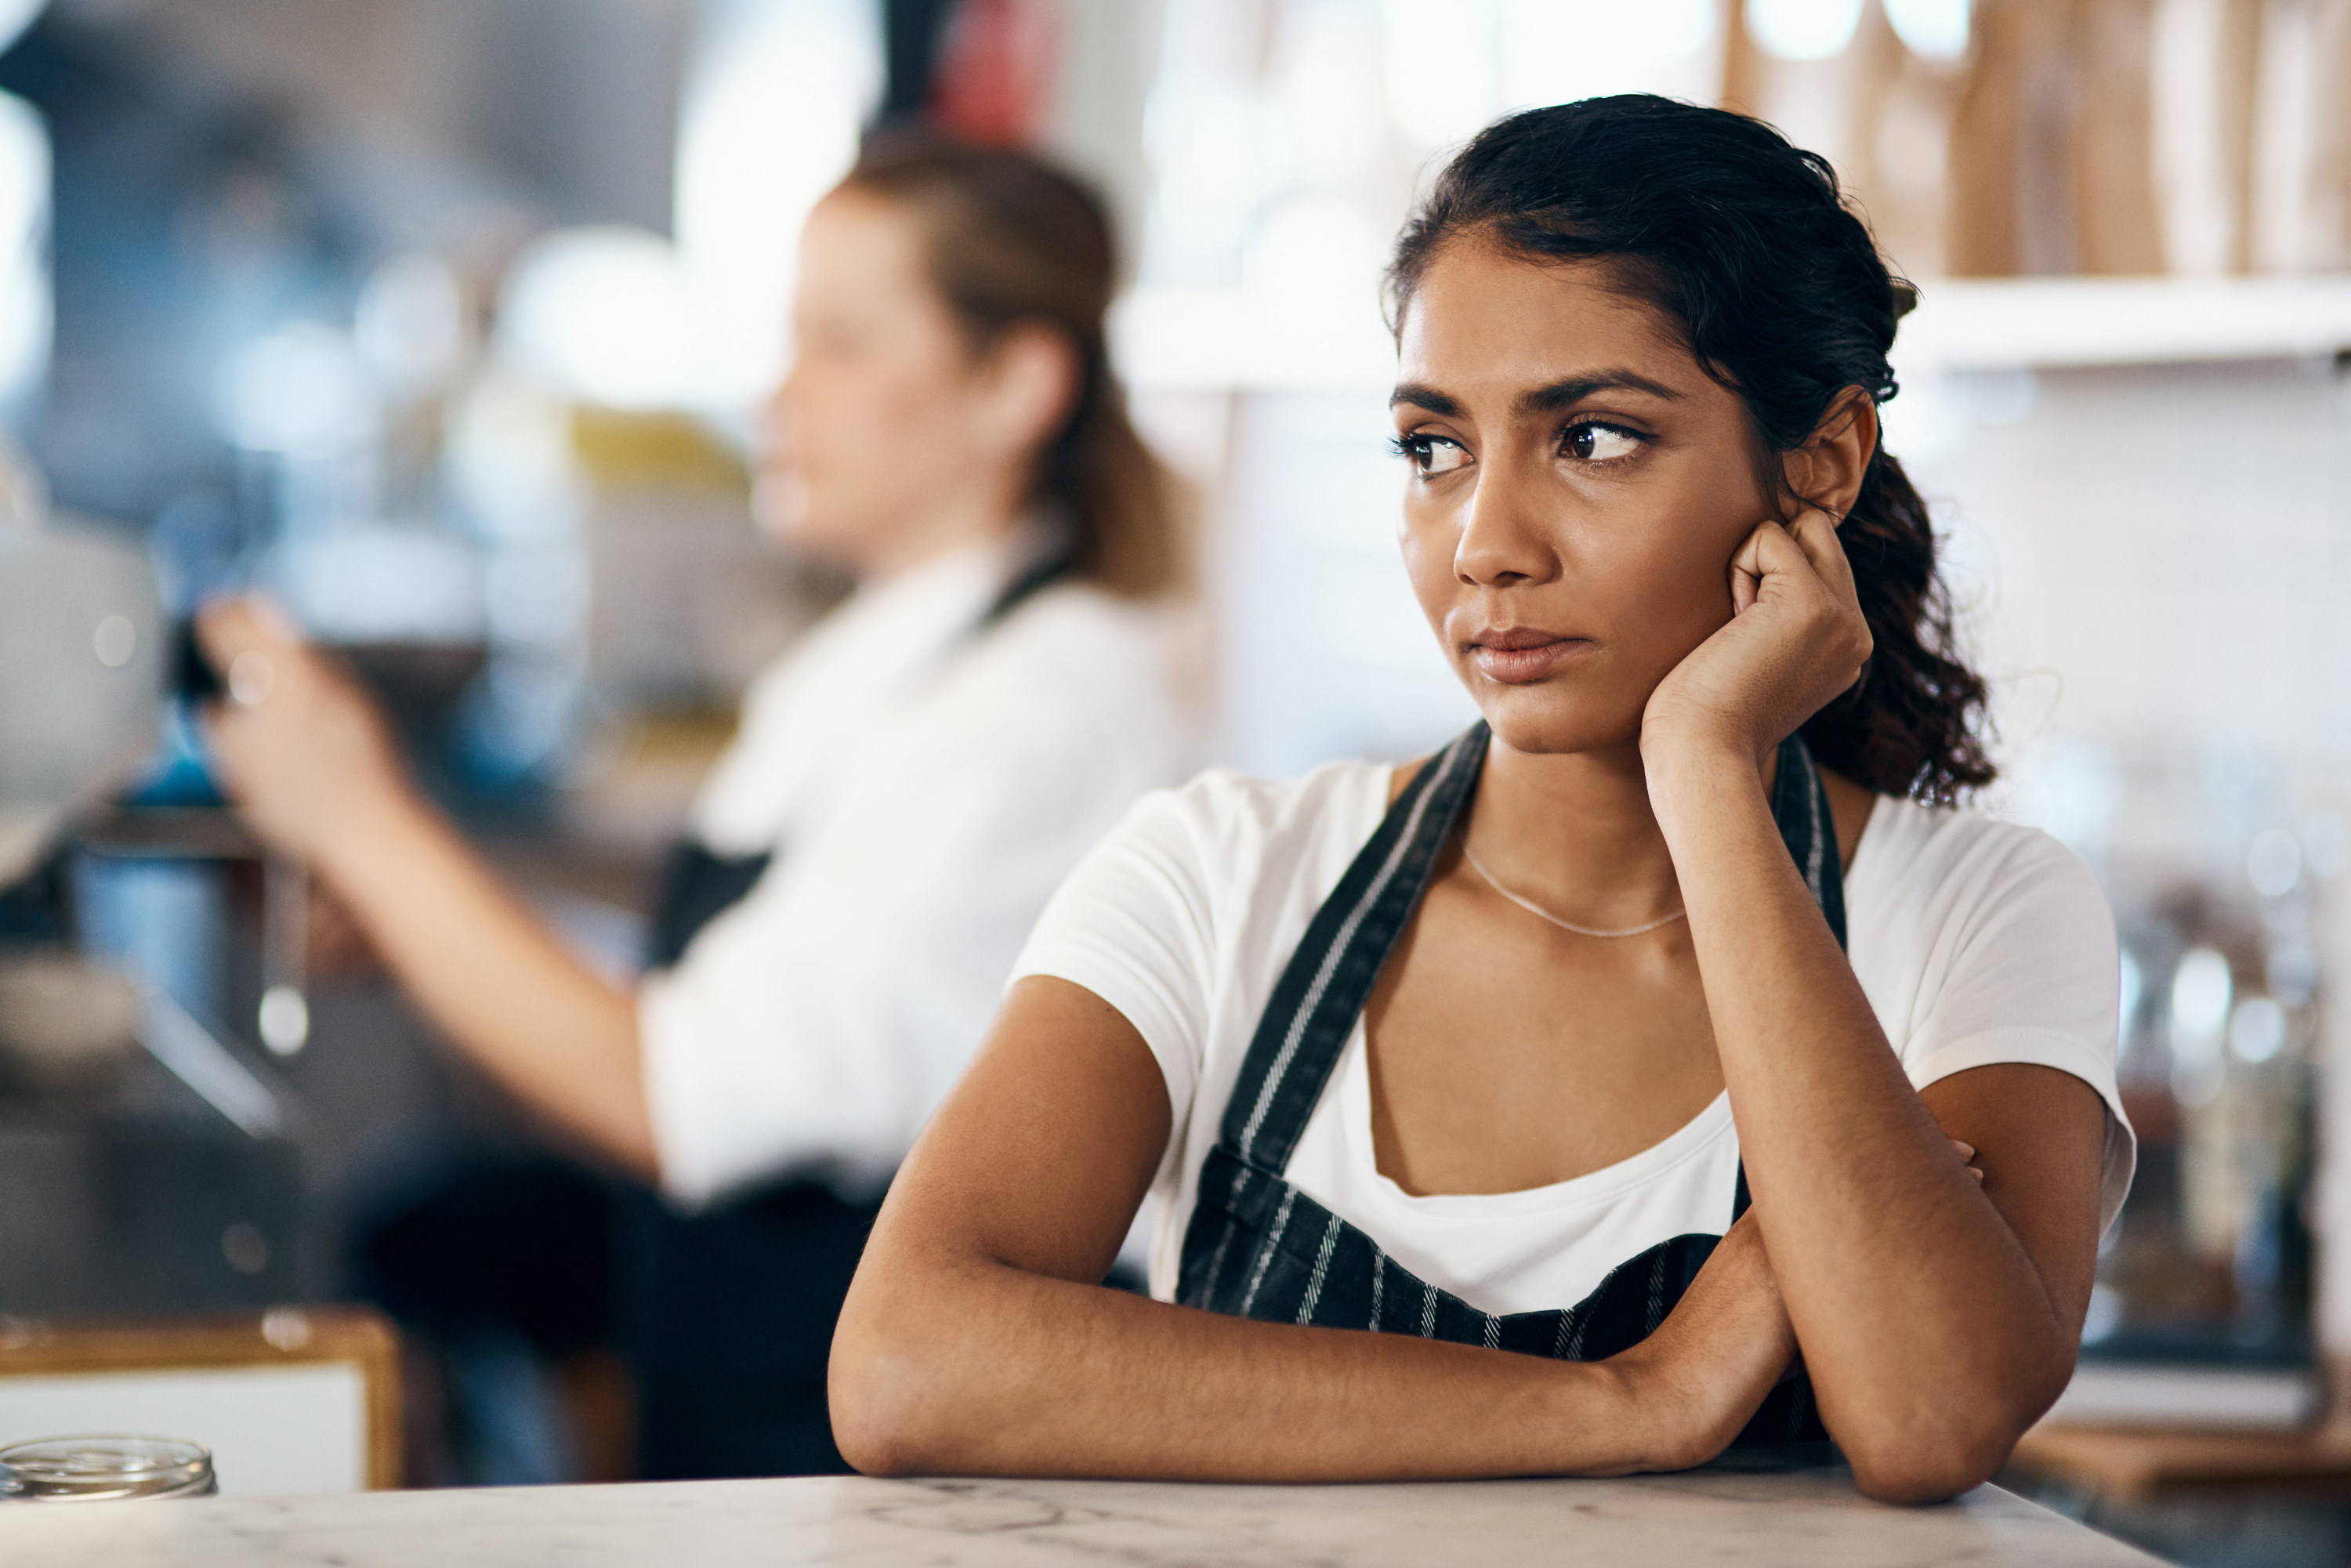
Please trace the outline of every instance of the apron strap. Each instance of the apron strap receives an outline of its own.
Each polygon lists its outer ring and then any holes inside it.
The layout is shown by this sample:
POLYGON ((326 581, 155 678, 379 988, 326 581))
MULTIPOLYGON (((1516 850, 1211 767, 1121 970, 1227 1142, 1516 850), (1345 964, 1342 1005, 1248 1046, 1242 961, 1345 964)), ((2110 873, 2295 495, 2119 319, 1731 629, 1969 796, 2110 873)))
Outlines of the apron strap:
POLYGON ((1447 839, 1475 790, 1490 735, 1481 719, 1423 768, 1394 801, 1378 829, 1319 910, 1281 976, 1258 1026, 1222 1119, 1221 1143, 1245 1161, 1274 1172, 1283 1169, 1397 938, 1410 920, 1447 839))
MULTIPOLYGON (((721 856, 691 838, 674 844, 660 882, 648 933, 645 958, 648 969, 674 967, 695 937, 713 920, 748 894, 775 860, 774 851, 739 856, 721 856)), ((998 628, 1028 601, 1071 575, 1076 564, 1075 547, 1064 529, 1010 578, 965 636, 974 643, 998 628)))
POLYGON ((1789 851, 1841 949, 1847 946, 1847 936, 1841 863, 1831 804, 1820 771, 1800 734, 1792 734, 1781 743, 1771 803, 1774 818, 1789 851))
POLYGON ((674 844, 663 873, 647 933, 645 964, 649 969, 665 969, 678 963, 689 945, 705 926, 747 894, 766 873, 773 858, 772 852, 723 857, 694 840, 684 839, 674 844))
POLYGON ((1073 575, 1077 565, 1077 546, 1068 528, 1058 528, 1049 544, 1036 553, 1022 568, 1014 573, 971 629, 971 635, 976 638, 992 631, 1031 598, 1073 575))
MULTIPOLYGON (((1393 802, 1380 825, 1316 914, 1281 975, 1251 1040, 1222 1120, 1220 1143, 1245 1165, 1279 1174, 1289 1160, 1395 944, 1415 911, 1443 848, 1473 795, 1491 737, 1481 720, 1426 765, 1393 802)), ((1831 809, 1820 773, 1801 737, 1792 735, 1781 744, 1771 801, 1775 824, 1841 948, 1846 937, 1842 881, 1831 809)), ((1735 1197, 1734 1218, 1748 1207, 1743 1166, 1735 1197)))

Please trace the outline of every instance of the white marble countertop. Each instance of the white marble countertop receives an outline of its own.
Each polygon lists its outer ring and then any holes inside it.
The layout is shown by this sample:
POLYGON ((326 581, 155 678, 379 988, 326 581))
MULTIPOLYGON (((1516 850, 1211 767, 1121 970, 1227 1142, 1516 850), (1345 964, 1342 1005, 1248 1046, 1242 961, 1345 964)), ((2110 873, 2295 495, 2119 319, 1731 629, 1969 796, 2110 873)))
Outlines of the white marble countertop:
POLYGON ((10 1568, 348 1568, 607 1565, 856 1564, 865 1568, 990 1568, 1002 1564, 1133 1564, 1142 1568, 1423 1568, 1431 1563, 1783 1564, 1802 1568, 2028 1564, 2034 1568, 2141 1568, 2157 1561, 1991 1486, 1940 1508, 1902 1511, 1862 1500, 1841 1468, 1814 1462, 1792 1466, 1740 1466, 1638 1479, 1320 1487, 1195 1486, 1119 1482, 810 1479, 72 1505, 0 1504, 0 1563, 10 1568))

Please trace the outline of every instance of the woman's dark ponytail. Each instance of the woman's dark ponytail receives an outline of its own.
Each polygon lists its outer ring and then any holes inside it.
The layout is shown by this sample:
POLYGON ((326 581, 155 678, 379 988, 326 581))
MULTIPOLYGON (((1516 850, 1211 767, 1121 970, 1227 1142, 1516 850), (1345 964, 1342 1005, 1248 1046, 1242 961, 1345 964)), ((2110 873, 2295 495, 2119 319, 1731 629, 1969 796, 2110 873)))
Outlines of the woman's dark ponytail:
POLYGON ((1927 507, 1896 457, 1880 450, 1868 468, 1855 505, 1838 530, 1854 570, 1857 595, 1876 648, 1857 686, 1807 721, 1802 732, 1820 763, 1875 789, 1944 804, 1992 781, 1997 772, 1985 752, 1979 718, 1989 696, 1983 678, 1954 654, 1953 610, 1936 566, 1936 541, 1927 507))
MULTIPOLYGON (((1744 401, 1772 490, 1784 486, 1779 457, 1808 439, 1840 392, 1855 386, 1881 404, 1897 391, 1886 354, 1914 291, 1890 274, 1863 223, 1844 207, 1834 169, 1757 120, 1646 95, 1625 95, 1523 111, 1491 124, 1455 157, 1401 235, 1389 275, 1391 319, 1399 319, 1433 257, 1447 241, 1469 234, 1533 259, 1604 264, 1624 290, 1649 301, 1681 327, 1698 362, 1744 401)), ((1897 461, 1879 450, 1840 529, 1876 651, 1859 684, 1802 728, 1819 761, 1875 790, 1946 804, 1996 777, 1982 740, 1987 685, 1958 654, 1951 603, 1937 568, 1937 540, 1927 508, 1897 461)))

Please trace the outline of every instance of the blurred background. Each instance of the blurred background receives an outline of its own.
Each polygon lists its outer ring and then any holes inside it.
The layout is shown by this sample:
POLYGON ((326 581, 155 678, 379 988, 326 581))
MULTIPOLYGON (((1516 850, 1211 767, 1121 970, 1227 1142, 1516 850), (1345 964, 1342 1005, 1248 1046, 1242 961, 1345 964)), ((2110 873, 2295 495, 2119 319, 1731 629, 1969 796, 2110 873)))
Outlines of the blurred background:
MULTIPOLYGON (((150 562, 160 591, 101 624, 99 664, 160 682, 172 620, 225 589, 266 586, 384 693, 429 785, 586 948, 632 963, 645 884, 751 674, 841 591, 753 531, 746 465, 753 405, 784 364, 794 233, 874 123, 911 117, 1054 152, 1101 183, 1124 224, 1129 277, 1114 346, 1147 435, 1197 489, 1217 761, 1282 774, 1341 755, 1409 756, 1468 717, 1395 569, 1378 275, 1388 238, 1445 152, 1503 110, 1644 89, 1754 111, 1831 158, 1923 304, 1904 326, 1886 437, 1939 512, 1971 644, 1996 681, 2001 783, 1983 804, 2057 832, 2100 872, 2123 927, 2123 1078, 2140 1142, 2139 1184, 2106 1251, 2069 1421, 2280 1435, 2322 1418, 2328 1353, 2351 1353, 2350 1104, 2332 991, 2351 963, 2351 643, 2339 632, 2351 515, 2351 0, 0 0, 0 422, 20 453, 11 500, 109 560, 150 562)), ((0 1003, 10 1000, 0 1129, 0 1319, 319 1301, 346 1294, 353 1206, 414 1147, 457 1134, 521 1135, 500 1100, 438 1054, 360 950, 300 920, 300 873, 261 858, 223 812, 176 708, 155 751, 0 896, 0 1003)), ((2339 1512, 2264 1513, 2265 1534, 2203 1514, 2141 1508, 2147 1538, 2200 1561, 2326 1560, 2346 1539, 2339 1512)), ((2116 1509, 2096 1460, 2074 1458, 2051 1494, 2116 1509)), ((582 1406, 626 1396, 583 1365, 582 1406)))

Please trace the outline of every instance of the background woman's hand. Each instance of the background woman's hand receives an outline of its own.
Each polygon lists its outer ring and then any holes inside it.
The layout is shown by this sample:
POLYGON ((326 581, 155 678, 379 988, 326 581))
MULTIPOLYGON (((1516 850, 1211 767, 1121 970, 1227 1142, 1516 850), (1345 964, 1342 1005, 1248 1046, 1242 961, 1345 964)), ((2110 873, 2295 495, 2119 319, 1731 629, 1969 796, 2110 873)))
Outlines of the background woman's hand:
POLYGON ((1729 565, 1734 616, 1690 653, 1660 683, 1646 706, 1642 735, 1643 754, 1654 758, 1659 745, 1720 746, 1761 758, 1813 714, 1855 684, 1874 647, 1833 517, 1807 507, 1789 525, 1764 521, 1744 541, 1729 565))
POLYGON ((207 658, 221 674, 225 695, 204 716, 204 727, 222 784, 253 829, 277 849, 313 862, 377 807, 405 799, 406 782, 386 727, 374 706, 344 672, 306 641, 286 615, 266 601, 249 598, 216 601, 198 614, 197 633, 207 658))

